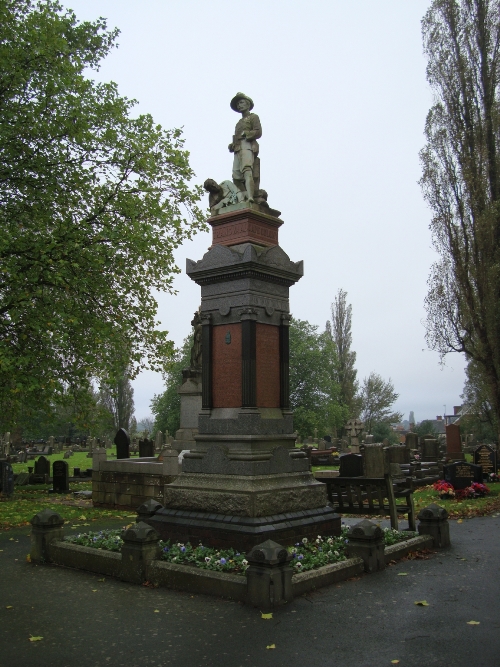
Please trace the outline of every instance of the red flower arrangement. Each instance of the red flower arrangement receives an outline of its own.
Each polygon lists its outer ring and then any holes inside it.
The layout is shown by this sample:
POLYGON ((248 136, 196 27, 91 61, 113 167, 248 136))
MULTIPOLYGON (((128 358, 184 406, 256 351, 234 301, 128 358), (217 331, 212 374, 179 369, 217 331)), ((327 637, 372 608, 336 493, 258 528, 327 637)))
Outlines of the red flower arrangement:
POLYGON ((489 488, 483 484, 474 482, 467 488, 459 490, 455 490, 452 484, 443 480, 440 480, 433 484, 433 488, 438 491, 440 499, 449 499, 456 498, 458 501, 466 498, 475 498, 484 496, 490 492, 489 488))

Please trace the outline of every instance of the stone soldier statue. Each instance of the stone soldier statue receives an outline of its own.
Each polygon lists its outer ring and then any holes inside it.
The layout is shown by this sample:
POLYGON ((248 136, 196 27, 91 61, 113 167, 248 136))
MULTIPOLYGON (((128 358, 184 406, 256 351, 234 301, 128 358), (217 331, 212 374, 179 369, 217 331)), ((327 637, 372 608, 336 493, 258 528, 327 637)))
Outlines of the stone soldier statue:
POLYGON ((204 184, 204 188, 209 194, 209 206, 213 215, 217 215, 222 208, 244 201, 245 197, 243 192, 231 181, 226 180, 218 184, 214 179, 207 179, 204 184))
POLYGON ((197 369, 201 368, 202 362, 202 327, 200 315, 199 310, 195 312, 194 317, 191 323, 194 328, 194 336, 193 345, 191 351, 191 356, 190 367, 193 369, 197 369))
POLYGON ((241 113, 242 117, 236 125, 232 143, 228 147, 230 152, 234 153, 233 170, 232 176, 234 184, 245 194, 245 198, 250 202, 254 202, 254 194, 259 190, 260 178, 260 161, 258 157, 259 145, 257 141, 262 135, 262 129, 259 117, 255 114, 249 112, 254 108, 253 100, 242 93, 238 93, 229 104, 234 111, 241 113))

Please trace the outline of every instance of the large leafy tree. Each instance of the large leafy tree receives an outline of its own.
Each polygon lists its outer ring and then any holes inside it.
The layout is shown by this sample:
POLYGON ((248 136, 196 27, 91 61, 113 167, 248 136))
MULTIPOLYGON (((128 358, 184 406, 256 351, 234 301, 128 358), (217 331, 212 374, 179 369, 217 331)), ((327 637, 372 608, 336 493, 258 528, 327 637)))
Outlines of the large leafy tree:
POLYGON ((145 365, 159 369, 173 349, 165 331, 158 330, 157 305, 151 290, 171 290, 175 265, 172 252, 203 225, 201 212, 196 205, 202 190, 187 185, 193 175, 179 130, 164 130, 148 115, 133 115, 134 101, 120 96, 114 83, 99 83, 85 76, 112 50, 118 31, 107 31, 105 20, 79 23, 74 14, 51 0, 36 3, 31 0, 0 0, 0 229, 0 412, 5 428, 11 428, 21 407, 54 400, 65 392, 87 386, 92 378, 110 377, 130 361, 132 372, 145 365))
POLYGON ((317 428, 319 437, 332 432, 343 425, 348 417, 348 409, 340 403, 340 387, 336 379, 337 358, 335 346, 330 335, 318 332, 318 327, 302 320, 292 319, 290 327, 290 402, 294 415, 294 427, 301 436, 311 436, 317 428))
POLYGON ((371 372, 368 377, 364 378, 360 390, 361 418, 364 423, 368 433, 372 433, 375 426, 380 423, 390 424, 399 422, 402 417, 401 413, 392 411, 392 406, 399 396, 395 391, 391 379, 385 380, 377 373, 371 372))
POLYGON ((500 425, 500 91, 500 0, 433 0, 423 20, 424 49, 428 59, 427 77, 435 96, 435 103, 428 114, 425 131, 427 143, 421 154, 423 169, 422 184, 424 195, 433 212, 431 227, 435 247, 440 257, 432 269, 427 300, 427 337, 430 347, 442 353, 463 352, 476 367, 488 392, 488 401, 495 416, 495 424, 500 425))

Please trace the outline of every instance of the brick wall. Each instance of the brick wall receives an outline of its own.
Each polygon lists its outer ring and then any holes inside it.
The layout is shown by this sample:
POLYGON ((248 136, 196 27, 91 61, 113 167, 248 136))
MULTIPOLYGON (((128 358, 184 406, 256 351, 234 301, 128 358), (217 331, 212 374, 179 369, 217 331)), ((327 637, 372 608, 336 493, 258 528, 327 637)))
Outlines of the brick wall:
POLYGON ((257 407, 280 407, 280 376, 279 353, 279 327, 265 324, 256 323, 256 369, 257 407))
POLYGON ((242 373, 241 323, 234 323, 225 325, 218 325, 213 327, 212 355, 213 371, 213 407, 241 407, 242 399, 241 381, 242 373), (228 331, 231 336, 231 341, 228 345, 225 341, 228 331))

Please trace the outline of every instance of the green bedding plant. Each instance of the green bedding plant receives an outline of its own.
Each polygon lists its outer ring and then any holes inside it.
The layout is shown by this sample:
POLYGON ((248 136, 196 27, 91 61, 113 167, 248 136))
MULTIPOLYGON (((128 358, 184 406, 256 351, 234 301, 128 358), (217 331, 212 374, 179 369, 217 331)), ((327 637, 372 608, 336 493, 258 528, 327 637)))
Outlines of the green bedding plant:
MULTIPOLYGON (((208 570, 244 575, 248 565, 246 555, 233 549, 218 549, 207 547, 201 544, 194 547, 189 543, 172 543, 168 541, 159 541, 161 552, 160 559, 171 563, 189 565, 208 570)), ((292 557, 291 564, 295 573, 319 568, 325 565, 346 560, 346 546, 348 542, 348 526, 342 525, 340 536, 330 537, 317 536, 313 541, 304 538, 293 546, 287 548, 292 557)), ((91 532, 74 535, 66 538, 68 542, 98 549, 120 552, 123 543, 121 529, 115 530, 108 529, 97 532, 91 532)), ((384 541, 386 546, 407 540, 418 535, 417 533, 384 528, 384 541)))

